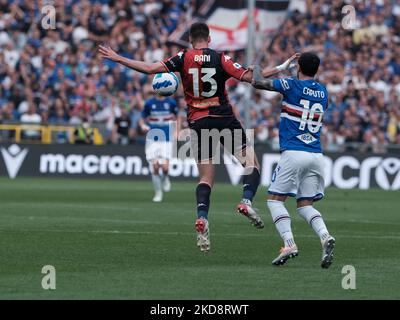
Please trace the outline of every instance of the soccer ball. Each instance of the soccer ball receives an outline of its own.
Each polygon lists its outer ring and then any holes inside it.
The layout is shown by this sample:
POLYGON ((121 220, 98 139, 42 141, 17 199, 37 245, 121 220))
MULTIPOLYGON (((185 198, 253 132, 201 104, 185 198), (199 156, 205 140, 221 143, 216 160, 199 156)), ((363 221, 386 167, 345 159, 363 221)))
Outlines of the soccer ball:
POLYGON ((156 93, 161 96, 169 96, 173 94, 177 91, 179 83, 179 79, 177 77, 174 73, 159 73, 154 76, 152 83, 153 88, 156 93))

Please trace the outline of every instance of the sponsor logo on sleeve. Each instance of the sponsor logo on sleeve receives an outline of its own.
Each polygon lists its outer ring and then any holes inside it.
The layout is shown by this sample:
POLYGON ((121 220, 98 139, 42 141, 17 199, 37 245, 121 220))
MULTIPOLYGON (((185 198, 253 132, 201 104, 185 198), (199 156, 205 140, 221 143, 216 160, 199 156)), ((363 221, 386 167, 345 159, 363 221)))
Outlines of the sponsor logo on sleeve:
POLYGON ((281 79, 280 81, 281 85, 284 90, 289 90, 290 88, 288 81, 284 79, 281 79))

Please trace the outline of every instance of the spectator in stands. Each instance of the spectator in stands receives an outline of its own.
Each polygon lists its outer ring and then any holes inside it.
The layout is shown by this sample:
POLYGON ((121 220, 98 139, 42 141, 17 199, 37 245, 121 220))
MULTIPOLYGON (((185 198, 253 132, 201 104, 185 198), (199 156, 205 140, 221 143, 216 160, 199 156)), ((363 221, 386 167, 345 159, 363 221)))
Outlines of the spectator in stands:
POLYGON ((122 107, 121 111, 121 115, 115 119, 111 139, 114 144, 118 144, 125 145, 129 144, 132 139, 134 135, 134 133, 132 129, 132 122, 127 109, 122 107))
POLYGON ((22 136, 24 139, 33 140, 37 140, 41 138, 41 131, 37 129, 30 127, 29 124, 34 125, 40 125, 42 121, 42 117, 37 112, 36 107, 35 105, 31 103, 28 108, 27 112, 25 113, 21 116, 20 120, 22 124, 26 124, 28 125, 23 127, 24 129, 22 132, 22 136))
POLYGON ((320 80, 326 83, 330 96, 330 105, 325 117, 327 128, 323 133, 323 141, 329 150, 340 150, 344 140, 355 146, 362 143, 369 145, 374 152, 382 152, 386 147, 380 149, 375 146, 386 146, 389 141, 397 140, 397 131, 393 129, 399 126, 399 119, 393 116, 393 111, 399 109, 400 102, 398 68, 400 45, 399 32, 400 28, 399 10, 396 10, 396 1, 366 2, 361 1, 354 4, 361 27, 353 31, 343 29, 340 23, 342 3, 325 0, 306 1, 306 11, 302 13, 298 11, 291 13, 288 18, 278 30, 271 44, 267 43, 264 49, 267 53, 264 58, 264 63, 272 65, 282 60, 288 51, 313 50, 319 52, 322 59, 322 66, 320 76, 320 80), (385 133, 389 131, 390 135, 385 133))
POLYGON ((86 120, 80 125, 76 127, 73 133, 73 139, 75 144, 82 144, 89 145, 93 144, 93 129, 90 125, 88 121, 86 120))

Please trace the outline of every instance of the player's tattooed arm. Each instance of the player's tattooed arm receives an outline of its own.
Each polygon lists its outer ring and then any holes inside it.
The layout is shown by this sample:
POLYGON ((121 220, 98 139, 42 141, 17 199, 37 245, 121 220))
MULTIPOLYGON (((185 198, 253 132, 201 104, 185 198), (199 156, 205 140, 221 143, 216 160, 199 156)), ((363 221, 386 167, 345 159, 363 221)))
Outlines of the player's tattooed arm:
POLYGON ((262 73, 261 67, 259 66, 254 66, 253 71, 253 77, 252 84, 255 88, 260 89, 262 89, 272 91, 276 91, 274 87, 273 86, 273 80, 268 78, 265 78, 262 73))
POLYGON ((301 54, 297 53, 293 55, 282 64, 273 68, 268 68, 261 70, 260 66, 256 66, 252 67, 253 71, 253 77, 252 84, 255 88, 267 90, 272 91, 276 91, 274 87, 273 86, 273 80, 267 78, 277 74, 282 71, 287 69, 290 65, 292 61, 298 58, 301 54))
POLYGON ((100 45, 99 48, 100 57, 103 58, 108 59, 121 64, 127 67, 135 70, 142 73, 151 74, 162 72, 166 72, 165 67, 161 62, 152 63, 148 63, 141 61, 134 60, 126 58, 116 53, 111 47, 107 46, 100 45))

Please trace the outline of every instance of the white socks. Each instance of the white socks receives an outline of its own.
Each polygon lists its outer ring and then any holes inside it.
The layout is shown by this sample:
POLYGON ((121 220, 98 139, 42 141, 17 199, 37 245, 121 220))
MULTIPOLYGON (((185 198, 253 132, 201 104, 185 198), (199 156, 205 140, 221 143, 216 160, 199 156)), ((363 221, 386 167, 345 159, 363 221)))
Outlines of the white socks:
MULTIPOLYGON (((268 200, 267 203, 269 209, 273 220, 275 224, 276 228, 284 242, 285 247, 289 247, 295 245, 291 228, 291 219, 287 210, 285 207, 283 202, 275 200, 268 200)), ((312 205, 301 207, 297 209, 298 214, 309 223, 315 232, 320 238, 322 242, 329 237, 329 233, 319 211, 315 209, 312 205)))
POLYGON ((283 202, 275 200, 268 200, 267 203, 269 209, 273 220, 275 224, 276 228, 284 242, 285 247, 290 247, 295 245, 291 228, 291 219, 287 210, 285 207, 283 202))
POLYGON ((162 193, 162 185, 161 176, 157 174, 152 174, 152 180, 155 193, 158 194, 162 193))
POLYGON ((298 208, 297 209, 298 214, 310 224, 310 225, 320 238, 322 242, 323 241, 329 236, 329 233, 319 211, 314 208, 313 206, 309 205, 310 206, 306 206, 298 208))

